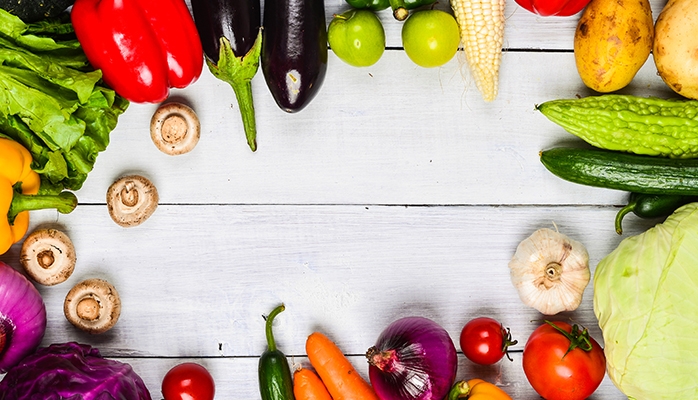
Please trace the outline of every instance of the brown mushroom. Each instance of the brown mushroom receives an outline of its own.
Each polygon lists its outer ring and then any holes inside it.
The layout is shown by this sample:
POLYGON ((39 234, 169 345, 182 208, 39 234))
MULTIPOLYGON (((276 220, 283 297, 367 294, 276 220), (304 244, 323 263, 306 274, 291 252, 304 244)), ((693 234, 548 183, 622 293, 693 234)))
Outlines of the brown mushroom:
POLYGON ((163 152, 170 155, 178 155, 186 153, 192 150, 198 142, 200 135, 200 122, 195 112, 188 106, 184 104, 176 102, 170 102, 160 106, 154 114, 151 119, 150 131, 152 140, 158 149, 163 152))
POLYGON ((64 313, 69 322, 78 328, 88 333, 97 334, 105 332, 113 327, 119 319, 121 308, 121 304, 119 296, 114 286, 102 279, 92 278, 81 282, 76 285, 70 290, 65 299, 64 306, 64 313))
POLYGON ((159 199, 157 190, 153 184, 147 178, 137 175, 129 175, 121 178, 114 182, 108 189, 106 199, 110 216, 117 224, 123 227, 130 227, 138 225, 142 223, 152 215, 157 207, 159 199))
POLYGON ((74 247, 69 237, 64 233, 55 229, 37 229, 27 236, 21 247, 20 262, 26 272, 33 280, 42 285, 51 286, 63 282, 69 278, 74 270, 76 262, 76 256, 74 247))

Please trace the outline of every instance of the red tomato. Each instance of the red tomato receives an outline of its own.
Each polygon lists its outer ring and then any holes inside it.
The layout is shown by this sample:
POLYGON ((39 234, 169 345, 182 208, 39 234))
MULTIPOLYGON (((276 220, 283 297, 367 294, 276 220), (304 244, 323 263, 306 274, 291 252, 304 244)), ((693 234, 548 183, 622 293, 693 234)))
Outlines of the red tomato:
POLYGON ((590 0, 515 0, 519 5, 529 11, 542 16, 571 16, 583 10, 590 0))
POLYGON ((547 323, 540 326, 530 336, 524 348, 522 364, 525 374, 530 384, 540 396, 548 400, 582 400, 588 398, 598 387, 604 378, 606 367, 606 362, 603 350, 597 342, 589 336, 587 331, 563 322, 553 322, 557 327, 563 330, 566 334, 547 323), (570 348, 573 343, 577 343, 577 347, 570 348))
POLYGON ((459 342, 460 342, 461 349, 467 358, 475 363, 483 365, 490 365, 499 361, 507 352, 508 347, 517 343, 517 341, 512 341, 509 330, 496 320, 488 317, 479 317, 468 322, 462 329, 459 342))
POLYGON ((212 377, 206 368, 196 363, 183 363, 173 367, 165 376, 162 383, 162 393, 165 400, 213 400, 215 392, 215 385, 212 377))

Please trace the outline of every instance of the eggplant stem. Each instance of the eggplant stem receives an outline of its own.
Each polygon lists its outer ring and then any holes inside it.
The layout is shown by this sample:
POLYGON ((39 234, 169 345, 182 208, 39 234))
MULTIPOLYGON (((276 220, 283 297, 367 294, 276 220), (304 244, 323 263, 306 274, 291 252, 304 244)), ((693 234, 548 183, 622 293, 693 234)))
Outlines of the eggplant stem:
POLYGON ((230 84, 235 94, 239 106, 246 137, 248 145, 253 152, 257 150, 256 135, 256 123, 251 84, 252 79, 256 74, 258 70, 261 51, 262 35, 262 27, 259 32, 254 44, 247 54, 238 57, 232 49, 230 42, 227 38, 223 37, 219 38, 220 46, 220 51, 218 63, 214 64, 211 60, 207 59, 207 64, 209 69, 216 78, 230 84))

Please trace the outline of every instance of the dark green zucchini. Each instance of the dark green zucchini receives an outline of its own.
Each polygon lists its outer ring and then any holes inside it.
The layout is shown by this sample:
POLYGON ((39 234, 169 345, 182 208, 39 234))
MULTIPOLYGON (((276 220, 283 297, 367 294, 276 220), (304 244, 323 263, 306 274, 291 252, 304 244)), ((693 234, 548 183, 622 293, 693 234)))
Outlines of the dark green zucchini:
POLYGON ((34 22, 48 18, 57 16, 67 9, 73 4, 75 0, 0 0, 0 8, 1 8, 18 17, 27 23, 34 22))
POLYGON ((698 159, 674 159, 650 156, 646 156, 596 149, 559 147, 540 152, 541 163, 551 172, 557 176, 568 181, 585 185, 648 194, 679 195, 698 196, 698 159))

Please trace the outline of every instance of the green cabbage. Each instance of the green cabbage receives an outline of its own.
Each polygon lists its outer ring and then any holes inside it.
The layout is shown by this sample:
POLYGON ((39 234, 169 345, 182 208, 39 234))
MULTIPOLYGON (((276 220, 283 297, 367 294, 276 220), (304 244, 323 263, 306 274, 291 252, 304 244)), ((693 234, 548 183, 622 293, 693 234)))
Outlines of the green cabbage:
POLYGON ((698 399, 698 343, 696 336, 698 329, 698 203, 692 203, 679 209, 664 222, 638 235, 624 239, 619 246, 599 263, 594 274, 594 310, 603 334, 608 374, 616 386, 631 399, 645 400, 666 399, 698 399))

